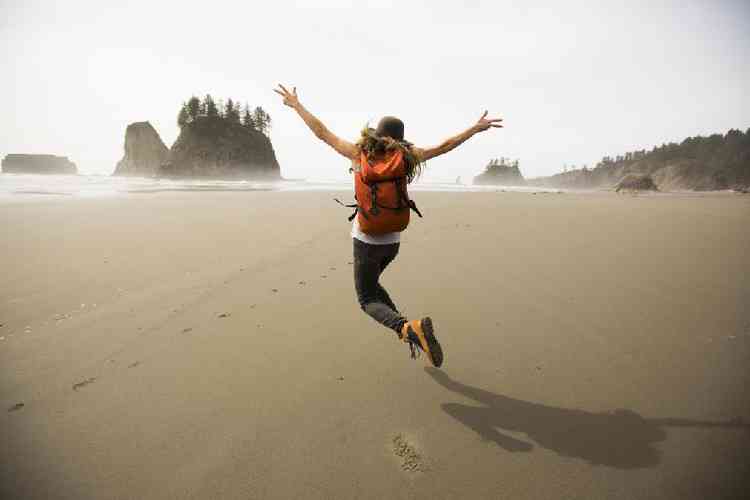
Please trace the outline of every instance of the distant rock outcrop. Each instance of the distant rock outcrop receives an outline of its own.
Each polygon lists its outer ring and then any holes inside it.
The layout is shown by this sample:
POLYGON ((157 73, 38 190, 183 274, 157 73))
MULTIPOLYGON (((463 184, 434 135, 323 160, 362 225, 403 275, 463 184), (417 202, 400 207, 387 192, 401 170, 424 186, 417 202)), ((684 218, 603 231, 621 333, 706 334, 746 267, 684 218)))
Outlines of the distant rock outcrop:
POLYGON ((616 192, 625 191, 659 191, 653 180, 650 176, 646 175, 629 174, 619 181, 615 189, 616 192))
POLYGON ((592 169, 575 169, 547 177, 528 179, 527 185, 574 189, 615 189, 620 181, 631 175, 648 176, 659 190, 724 190, 729 189, 742 190, 750 187, 750 129, 744 132, 734 129, 724 135, 716 134, 706 137, 689 137, 681 143, 671 143, 656 147, 649 151, 643 150, 630 152, 615 158, 605 157, 592 169))
POLYGON ((483 185, 491 185, 520 186, 525 185, 525 180, 519 169, 518 161, 510 162, 503 158, 491 160, 485 168, 484 172, 476 176, 473 181, 474 184, 483 185))
POLYGON ((157 174, 161 165, 168 160, 169 151, 154 128, 149 121, 132 123, 127 127, 125 135, 124 155, 117 165, 113 175, 150 177, 157 174))
POLYGON ((192 121, 183 125, 179 136, 171 148, 169 158, 159 169, 159 175, 165 177, 204 177, 228 179, 256 179, 273 180, 280 179, 280 168, 269 138, 259 130, 237 122, 233 122, 221 116, 198 116, 192 121))
POLYGON ((77 166, 66 157, 42 154, 8 154, 2 161, 2 173, 25 173, 48 174, 77 174, 77 166))

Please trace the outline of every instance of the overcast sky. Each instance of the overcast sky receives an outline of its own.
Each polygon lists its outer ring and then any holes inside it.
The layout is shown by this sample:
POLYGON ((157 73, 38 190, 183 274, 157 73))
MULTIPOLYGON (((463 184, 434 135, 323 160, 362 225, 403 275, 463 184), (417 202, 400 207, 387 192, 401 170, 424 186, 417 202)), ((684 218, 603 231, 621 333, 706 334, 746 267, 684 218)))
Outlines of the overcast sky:
POLYGON ((750 127, 750 1, 607 2, 300 2, 296 8, 294 2, 70 1, 0 0, 0 94, 5 97, 0 123, 0 154, 28 152, 66 155, 78 164, 80 172, 111 173, 122 154, 125 127, 131 122, 149 120, 169 148, 179 134, 176 119, 181 103, 193 94, 233 98, 266 108, 273 120, 272 140, 284 177, 346 178, 348 163, 312 136, 298 117, 271 90, 279 82, 297 86, 301 101, 337 134, 354 141, 363 124, 390 113, 405 120, 407 140, 427 147, 470 126, 485 109, 505 119, 506 128, 482 133, 451 154, 430 161, 425 181, 472 177, 493 157, 519 158, 525 177, 547 175, 560 171, 563 164, 593 164, 602 157, 696 135, 750 127))

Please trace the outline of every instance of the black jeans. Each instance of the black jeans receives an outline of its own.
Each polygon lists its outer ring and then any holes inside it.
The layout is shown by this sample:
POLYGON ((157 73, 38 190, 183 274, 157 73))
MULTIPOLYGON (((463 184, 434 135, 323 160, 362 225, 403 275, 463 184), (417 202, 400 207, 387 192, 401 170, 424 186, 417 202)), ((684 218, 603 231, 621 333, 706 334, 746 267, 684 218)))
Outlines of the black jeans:
POLYGON ((385 269, 394 259, 398 253, 400 244, 377 245, 367 244, 353 237, 354 275, 355 286, 359 303, 364 312, 383 325, 395 331, 399 335, 406 320, 398 311, 395 305, 384 288, 379 284, 379 277, 385 269))

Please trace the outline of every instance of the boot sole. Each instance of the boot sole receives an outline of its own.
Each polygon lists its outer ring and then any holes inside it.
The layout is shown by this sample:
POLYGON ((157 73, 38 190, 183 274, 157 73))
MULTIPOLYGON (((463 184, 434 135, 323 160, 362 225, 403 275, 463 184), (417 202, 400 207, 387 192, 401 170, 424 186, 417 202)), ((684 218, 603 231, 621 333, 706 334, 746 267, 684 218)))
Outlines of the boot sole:
POLYGON ((422 320, 421 325, 429 350, 428 354, 432 364, 436 367, 440 367, 443 363, 444 357, 441 345, 437 340, 434 334, 434 328, 430 317, 427 317, 422 320))

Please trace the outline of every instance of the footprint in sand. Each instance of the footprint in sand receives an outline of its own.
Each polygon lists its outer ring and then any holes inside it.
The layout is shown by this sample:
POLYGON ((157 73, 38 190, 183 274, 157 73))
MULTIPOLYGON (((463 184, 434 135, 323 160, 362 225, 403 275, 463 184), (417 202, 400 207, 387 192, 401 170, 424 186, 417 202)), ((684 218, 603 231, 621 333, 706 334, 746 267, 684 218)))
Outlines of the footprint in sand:
POLYGON ((277 293, 279 290, 275 288, 274 288, 270 290, 274 293, 277 293))
POLYGON ((96 379, 96 377, 92 377, 83 381, 73 384, 72 388, 73 388, 74 391, 78 391, 81 388, 89 384, 93 383, 96 379))
POLYGON ((24 407, 25 405, 24 403, 20 402, 21 403, 17 403, 12 406, 6 411, 11 412, 17 411, 24 407))
POLYGON ((128 368, 132 368, 136 367, 141 364, 140 363, 139 361, 136 361, 128 365, 128 368))
POLYGON ((393 450, 393 454, 397 457, 401 459, 401 469, 407 472, 415 473, 416 472, 424 472, 428 470, 428 468, 423 457, 412 444, 408 442, 406 438, 401 434, 397 434, 392 440, 393 450))
POLYGON ((228 313, 222 313, 218 315, 218 318, 225 318, 230 316, 232 314, 228 313))
POLYGON ((299 281, 298 284, 300 285, 304 285, 307 283, 304 281, 299 281))
POLYGON ((181 333, 187 333, 193 330, 191 327, 187 327, 189 328, 184 328, 181 333))
POLYGON ((327 275, 323 274, 325 275, 321 275, 321 278, 327 278, 327 275))

